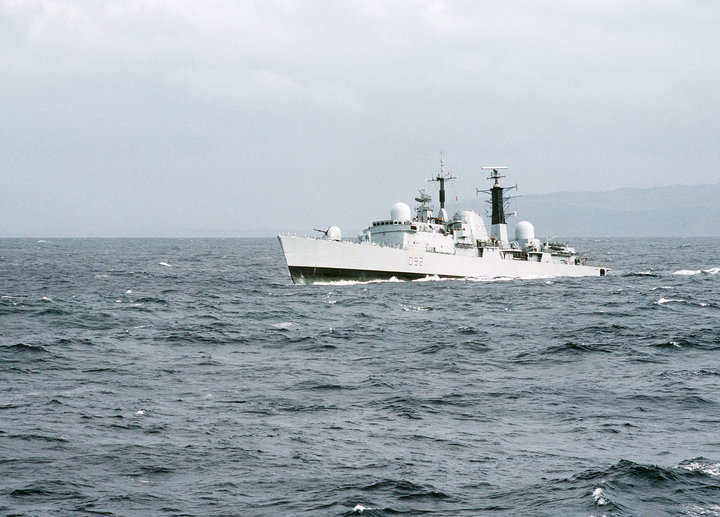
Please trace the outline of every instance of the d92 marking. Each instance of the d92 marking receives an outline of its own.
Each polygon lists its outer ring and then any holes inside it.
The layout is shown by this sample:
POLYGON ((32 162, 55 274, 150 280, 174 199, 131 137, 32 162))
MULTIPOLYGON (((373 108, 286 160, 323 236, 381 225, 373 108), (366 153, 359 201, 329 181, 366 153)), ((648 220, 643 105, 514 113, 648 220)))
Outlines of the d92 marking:
POLYGON ((411 266, 418 267, 422 267, 423 265, 423 257, 412 256, 408 256, 408 265, 411 266))

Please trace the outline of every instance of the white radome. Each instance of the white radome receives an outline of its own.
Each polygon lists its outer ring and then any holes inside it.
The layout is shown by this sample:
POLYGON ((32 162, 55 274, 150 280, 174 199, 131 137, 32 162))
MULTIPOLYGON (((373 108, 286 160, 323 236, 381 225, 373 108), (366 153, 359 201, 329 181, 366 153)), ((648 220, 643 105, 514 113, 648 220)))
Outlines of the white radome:
POLYGON ((532 224, 528 221, 522 221, 517 224, 515 231, 515 237, 516 241, 520 241, 524 240, 529 241, 535 239, 534 232, 534 228, 532 224))
POLYGON ((393 221, 405 222, 406 221, 411 221, 412 217, 410 208, 407 204, 402 202, 399 202, 392 206, 390 218, 393 221))

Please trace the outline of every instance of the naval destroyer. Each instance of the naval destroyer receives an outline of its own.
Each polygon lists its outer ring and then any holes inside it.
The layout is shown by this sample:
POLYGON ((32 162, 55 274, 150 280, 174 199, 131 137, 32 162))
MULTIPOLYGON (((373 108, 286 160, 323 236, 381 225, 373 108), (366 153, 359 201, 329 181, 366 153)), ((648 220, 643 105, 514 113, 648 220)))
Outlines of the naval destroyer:
POLYGON ((354 240, 343 239, 339 227, 332 226, 313 237, 282 234, 278 236, 292 280, 295 284, 347 280, 363 281, 382 280, 413 280, 429 278, 516 278, 604 276, 609 268, 580 258, 575 249, 563 243, 545 241, 535 238, 533 224, 523 220, 515 226, 514 240, 509 240, 506 219, 506 191, 516 187, 502 187, 500 171, 508 167, 482 167, 490 172, 488 179, 494 182, 489 190, 477 190, 490 195, 491 210, 489 233, 483 218, 473 210, 460 211, 449 217, 445 207, 445 183, 458 177, 443 173, 442 159, 440 173, 430 181, 439 183, 439 212, 435 213, 431 197, 425 189, 420 189, 414 217, 408 204, 400 202, 391 207, 390 219, 375 221, 354 240))

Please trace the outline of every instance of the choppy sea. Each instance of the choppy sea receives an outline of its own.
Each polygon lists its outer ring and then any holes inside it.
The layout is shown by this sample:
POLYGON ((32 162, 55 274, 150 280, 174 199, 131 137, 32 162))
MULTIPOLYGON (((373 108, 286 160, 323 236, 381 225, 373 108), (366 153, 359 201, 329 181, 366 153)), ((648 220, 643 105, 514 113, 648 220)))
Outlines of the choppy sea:
POLYGON ((720 239, 577 239, 570 242, 592 258, 612 264, 606 277, 353 283, 293 286, 276 239, 66 239, 0 239, 0 515, 29 516, 391 516, 720 516, 720 239))

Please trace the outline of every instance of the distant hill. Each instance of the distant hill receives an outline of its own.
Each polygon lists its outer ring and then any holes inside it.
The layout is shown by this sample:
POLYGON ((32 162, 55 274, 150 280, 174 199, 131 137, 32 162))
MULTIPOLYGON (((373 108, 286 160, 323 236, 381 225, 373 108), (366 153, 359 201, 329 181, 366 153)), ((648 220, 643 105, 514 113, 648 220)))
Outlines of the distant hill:
POLYGON ((560 192, 543 195, 523 195, 512 200, 509 212, 518 212, 518 217, 508 219, 509 234, 512 238, 515 224, 521 220, 528 220, 534 225, 536 237, 679 237, 720 236, 720 183, 716 184, 687 186, 683 185, 643 189, 625 188, 607 192, 560 192))

